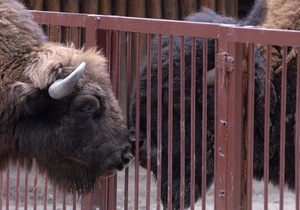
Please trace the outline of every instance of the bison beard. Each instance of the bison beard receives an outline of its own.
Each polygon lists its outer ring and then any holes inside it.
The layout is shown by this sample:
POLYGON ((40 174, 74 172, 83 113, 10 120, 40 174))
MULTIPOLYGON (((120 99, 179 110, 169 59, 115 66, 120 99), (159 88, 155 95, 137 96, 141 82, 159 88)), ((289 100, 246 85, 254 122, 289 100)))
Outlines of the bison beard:
MULTIPOLYGON (((173 37, 173 95, 172 152, 172 209, 179 209, 180 205, 180 92, 180 53, 181 39, 178 37, 173 37)), ((255 98, 254 135, 254 178, 261 180, 263 176, 264 162, 264 116, 265 64, 261 51, 255 49, 255 98)), ((169 36, 162 36, 162 105, 161 110, 162 128, 162 157, 161 164, 162 168, 161 179, 161 198, 164 208, 167 209, 168 189, 168 95, 169 57, 169 36)), ((288 96, 286 134, 285 182, 290 188, 294 188, 295 181, 294 148, 295 104, 296 94, 295 90, 296 78, 295 60, 289 63, 287 95, 288 96)), ((280 101, 281 74, 276 74, 272 79, 271 85, 270 142, 270 161, 269 178, 272 183, 278 184, 279 178, 280 101)), ((196 79, 196 111, 195 116, 196 120, 195 173, 195 199, 197 200, 201 197, 202 183, 202 74, 202 50, 203 40, 197 37, 196 42, 196 64, 197 68, 196 79)), ((185 38, 185 148, 185 207, 190 205, 190 122, 191 109, 190 111, 191 57, 191 38, 185 38)), ((157 85, 158 59, 158 39, 153 40, 151 55, 151 169, 155 178, 157 177, 157 85)), ((227 23, 231 24, 254 25, 260 25, 264 20, 266 12, 266 4, 264 0, 257 0, 253 8, 248 17, 244 20, 239 21, 233 18, 220 16, 208 9, 204 8, 199 12, 187 17, 186 20, 200 22, 227 23)), ((147 146, 146 142, 147 120, 147 112, 146 108, 147 98, 147 65, 145 61, 141 68, 140 79, 140 116, 139 161, 141 166, 146 167, 147 163, 147 146)), ((206 170, 207 180, 206 184, 208 188, 212 185, 214 173, 214 87, 208 87, 207 112, 207 158, 207 166, 206 170)), ((133 143, 135 141, 136 115, 136 90, 134 89, 132 95, 132 101, 130 109, 130 119, 131 125, 130 138, 133 143)), ((215 41, 208 39, 208 54, 207 69, 214 69, 215 65, 215 41)))
POLYGON ((94 49, 84 51, 71 48, 58 44, 46 42, 46 38, 39 25, 32 21, 32 16, 24 7, 16 1, 10 0, 0 0, 0 141, 0 168, 3 169, 11 161, 18 161, 30 167, 34 158, 41 171, 46 173, 51 181, 58 185, 61 189, 82 194, 89 192, 93 187, 97 177, 107 177, 126 167, 132 159, 131 147, 128 138, 128 132, 121 114, 120 108, 112 90, 105 57, 94 49))

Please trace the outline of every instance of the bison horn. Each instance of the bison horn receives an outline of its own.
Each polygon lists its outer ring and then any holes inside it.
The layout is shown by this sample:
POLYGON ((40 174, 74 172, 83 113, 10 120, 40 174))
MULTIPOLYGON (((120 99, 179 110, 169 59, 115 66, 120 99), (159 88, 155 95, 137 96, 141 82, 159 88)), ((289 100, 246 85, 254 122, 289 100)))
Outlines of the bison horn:
POLYGON ((214 81, 215 75, 214 77, 215 73, 215 69, 212 69, 208 71, 207 74, 207 86, 214 86, 214 81))
POLYGON ((86 66, 86 62, 82 62, 69 76, 64 79, 61 79, 57 80, 49 87, 48 92, 50 96, 54 99, 61 99, 68 95, 73 89, 82 75, 84 70, 86 66))

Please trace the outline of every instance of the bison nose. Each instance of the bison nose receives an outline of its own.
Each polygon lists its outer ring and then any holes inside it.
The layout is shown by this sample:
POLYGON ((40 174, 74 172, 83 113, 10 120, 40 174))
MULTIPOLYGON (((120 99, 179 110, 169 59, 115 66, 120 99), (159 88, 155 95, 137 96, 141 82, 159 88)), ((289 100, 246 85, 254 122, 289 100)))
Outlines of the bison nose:
POLYGON ((135 143, 136 137, 135 134, 136 136, 135 131, 134 129, 130 129, 129 134, 129 141, 133 146, 135 143))
POLYGON ((133 147, 136 141, 137 140, 138 140, 142 143, 146 140, 146 133, 141 130, 139 131, 139 135, 138 139, 136 139, 136 132, 134 128, 131 128, 129 132, 129 141, 132 145, 133 147))
POLYGON ((145 131, 144 133, 141 129, 139 132, 139 135, 137 139, 136 137, 136 133, 135 128, 131 128, 129 132, 129 142, 131 143, 132 147, 132 152, 135 156, 136 152, 136 150, 140 150, 136 148, 136 140, 140 141, 139 142, 139 144, 138 148, 144 147, 143 146, 144 143, 146 139, 145 131))
POLYGON ((127 146, 125 149, 125 151, 124 149, 121 156, 124 166, 124 168, 129 165, 132 160, 134 157, 132 154, 132 153, 131 149, 132 150, 131 146, 127 146))

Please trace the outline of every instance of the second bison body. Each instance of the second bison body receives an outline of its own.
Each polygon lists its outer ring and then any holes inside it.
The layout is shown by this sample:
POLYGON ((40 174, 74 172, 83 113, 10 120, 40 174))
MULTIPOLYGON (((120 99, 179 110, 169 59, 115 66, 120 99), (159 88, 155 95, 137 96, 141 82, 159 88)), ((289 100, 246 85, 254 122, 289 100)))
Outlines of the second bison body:
MULTIPOLYGON (((153 40, 151 55, 151 147, 151 169, 155 178, 161 175, 161 200, 163 205, 167 210, 168 200, 168 160, 170 153, 168 146, 168 139, 172 141, 172 209, 180 209, 180 180, 181 174, 180 169, 181 161, 180 157, 181 151, 181 128, 180 92, 181 78, 180 73, 182 59, 185 62, 185 114, 184 126, 185 152, 185 190, 185 208, 190 205, 191 172, 190 168, 191 132, 191 74, 192 38, 184 37, 184 59, 181 58, 181 38, 173 36, 173 47, 170 51, 170 36, 162 36, 161 72, 162 76, 162 104, 158 113, 158 91, 157 87, 159 68, 158 38, 153 40), (159 116, 162 120, 161 133, 162 137, 161 164, 162 169, 161 174, 157 173, 157 158, 158 154, 157 135, 158 130, 157 124, 159 116), (170 138, 169 128, 170 124, 169 99, 172 98, 172 137, 170 138), (172 97, 169 97, 169 69, 173 70, 172 84, 173 88, 172 97), (173 55, 171 64, 169 54, 171 50, 173 55)), ((207 124, 207 166, 206 171, 208 188, 212 185, 214 177, 214 104, 215 97, 214 92, 214 86, 208 86, 207 91, 207 119, 202 118, 202 95, 203 39, 196 37, 196 88, 195 133, 195 196, 196 200, 201 197, 202 183, 202 121, 205 120, 207 124)), ((255 51, 255 82, 254 151, 254 178, 262 180, 264 172, 264 132, 265 90, 265 58, 262 50, 258 48, 255 51)), ((285 181, 288 186, 293 189, 295 185, 295 153, 294 149, 295 105, 296 91, 295 87, 296 81, 295 59, 288 63, 287 107, 286 120, 286 134, 285 181)), ((269 177, 271 183, 278 184, 279 180, 280 117, 281 73, 272 75, 272 80, 270 86, 271 97, 270 102, 270 141, 269 162, 270 166, 269 177)), ((136 93, 133 89, 131 108, 130 106, 131 137, 132 141, 136 140, 135 129, 137 116, 140 120, 139 129, 139 147, 140 166, 147 167, 147 117, 147 103, 148 97, 147 92, 147 63, 141 66, 140 79, 140 115, 136 116, 136 93)), ((201 11, 185 18, 189 21, 218 23, 248 25, 261 25, 265 20, 268 6, 264 0, 258 0, 246 20, 240 20, 221 16, 208 9, 203 8, 201 11)), ((207 67, 209 76, 215 67, 215 40, 207 39, 207 67)))

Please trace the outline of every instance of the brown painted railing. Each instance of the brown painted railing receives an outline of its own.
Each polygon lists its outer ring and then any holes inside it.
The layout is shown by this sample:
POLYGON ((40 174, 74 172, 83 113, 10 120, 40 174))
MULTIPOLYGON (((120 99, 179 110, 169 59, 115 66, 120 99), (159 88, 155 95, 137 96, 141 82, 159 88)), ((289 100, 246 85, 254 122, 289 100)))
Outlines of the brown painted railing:
MULTIPOLYGON (((214 39, 217 45, 216 50, 215 118, 214 149, 214 197, 209 194, 205 186, 206 166, 202 172, 202 200, 191 204, 191 209, 235 209, 255 209, 253 198, 253 164, 254 108, 254 49, 256 44, 300 47, 300 32, 294 31, 284 31, 203 23, 198 23, 113 16, 91 15, 33 11, 35 20, 43 26, 51 41, 68 43, 73 42, 78 47, 97 47, 104 51, 109 61, 109 68, 114 91, 119 99, 125 116, 128 120, 131 89, 134 83, 139 91, 139 73, 139 68, 145 56, 147 63, 151 65, 149 57, 152 36, 157 35, 160 44, 163 35, 193 37, 193 50, 195 50, 195 39, 199 37, 204 39, 203 56, 203 84, 207 82, 205 77, 207 69, 206 65, 208 52, 206 45, 208 39, 214 39), (246 79, 243 71, 244 59, 248 60, 246 79)), ((136 160, 129 168, 115 176, 107 179, 99 179, 94 191, 77 202, 75 195, 69 196, 65 194, 62 201, 56 202, 58 196, 54 188, 43 179, 43 194, 41 199, 36 187, 42 187, 35 174, 36 181, 33 185, 32 194, 26 195, 20 199, 19 189, 24 185, 17 179, 15 204, 9 196, 14 193, 10 186, 12 170, 8 168, 6 172, 0 173, 0 210, 10 208, 10 206, 39 209, 38 203, 42 203, 44 209, 57 209, 61 204, 63 209, 71 208, 94 209, 161 209, 160 190, 161 180, 158 176, 157 184, 153 183, 149 165, 146 171, 141 168, 136 160)), ((299 111, 300 103, 299 94, 297 94, 295 134, 296 134, 295 154, 296 158, 296 180, 293 204, 295 209, 299 209, 300 190, 299 165, 300 151, 300 116, 299 111)), ((259 203, 267 210, 270 205, 268 179, 266 175, 263 184, 264 189, 263 198, 259 203)), ((207 89, 204 85, 202 98, 204 123, 207 116, 207 89)), ((284 186, 280 184, 278 208, 283 209, 285 196, 284 186)), ((270 92, 266 85, 265 122, 269 122, 268 116, 270 92)), ((298 53, 297 93, 300 91, 300 58, 298 53)), ((265 168, 264 173, 268 175, 268 155, 264 156, 265 168)), ((25 189, 24 193, 28 193, 28 172, 25 172, 25 189)), ((280 150, 280 156, 281 166, 284 167, 284 150, 280 150)), ((268 140, 268 132, 265 132, 266 154, 269 150, 268 140)), ((266 83, 269 84, 270 68, 266 67, 266 83)), ((202 136, 202 146, 207 147, 206 135, 202 136)), ((182 110, 190 108, 181 103, 181 114, 185 114, 182 110)), ((204 167, 207 155, 205 150, 202 155, 204 167)), ((191 179, 191 192, 195 191, 194 186, 195 180, 191 179)), ((203 123, 202 132, 207 134, 207 125, 203 123)), ((284 109, 282 113, 281 124, 285 124, 284 109)), ((172 181, 170 177, 168 181, 170 189, 172 189, 172 181)), ((192 134, 191 144, 195 146, 195 139, 192 134)), ((265 59, 269 65, 270 51, 265 59)), ((22 175, 17 166, 17 177, 22 175)), ((285 136, 284 126, 281 131, 282 136, 285 136)), ((280 139, 283 149, 285 139, 280 139)), ((191 172, 195 174, 195 168, 191 166, 191 172)), ((158 119, 157 124, 161 126, 162 120, 158 119)), ((196 64, 191 70, 196 72, 196 64)), ((191 104, 197 100, 193 96, 191 104)), ((265 131, 270 126, 265 123, 265 131)), ((158 142, 163 140, 159 136, 160 130, 158 136, 158 142)), ((285 176, 280 176, 281 184, 285 176)), ((157 57, 160 57, 162 52, 160 50, 157 57)), ((195 93, 195 86, 190 89, 195 93)), ((195 127, 190 131, 195 134, 195 127)), ((183 132, 181 139, 185 141, 183 132)), ((152 115, 149 110, 147 116, 152 115)), ((167 204, 171 207, 171 200, 167 204)), ((196 62, 194 57, 191 62, 196 62)), ((181 100, 185 98, 183 93, 181 100)), ((172 103, 168 106, 172 109, 172 103)), ((191 110, 196 109, 192 105, 191 110)), ((195 200, 191 195, 191 201, 195 200)), ((151 133, 147 132, 148 138, 151 133)), ((196 164, 192 161, 192 166, 196 164)))

